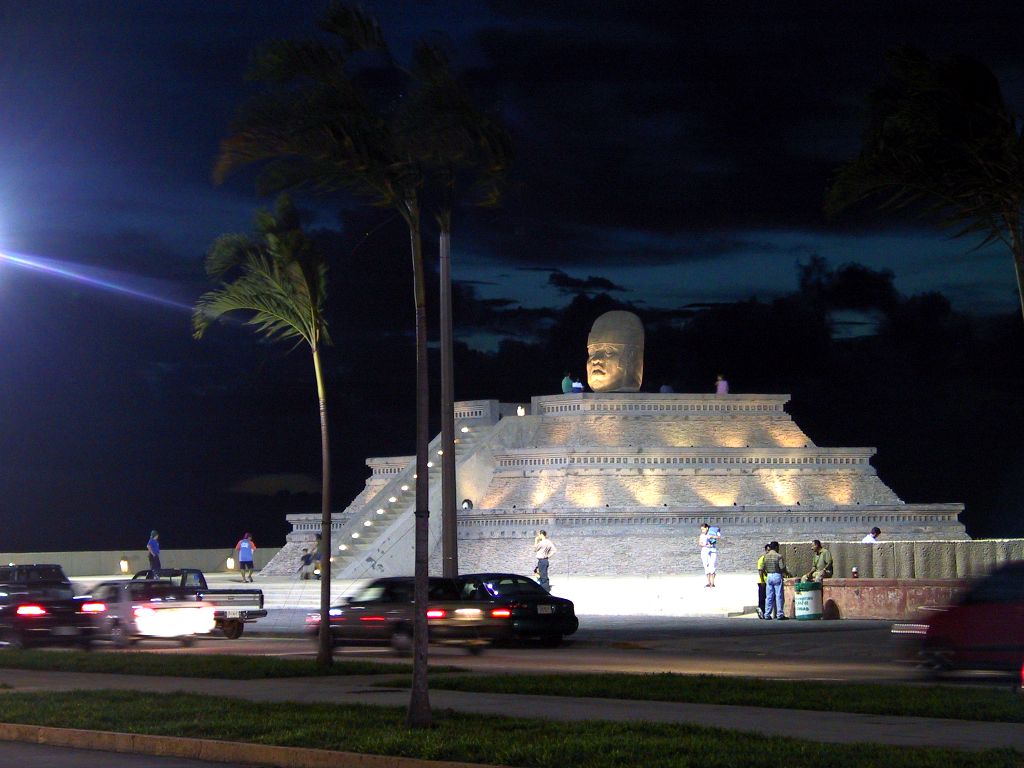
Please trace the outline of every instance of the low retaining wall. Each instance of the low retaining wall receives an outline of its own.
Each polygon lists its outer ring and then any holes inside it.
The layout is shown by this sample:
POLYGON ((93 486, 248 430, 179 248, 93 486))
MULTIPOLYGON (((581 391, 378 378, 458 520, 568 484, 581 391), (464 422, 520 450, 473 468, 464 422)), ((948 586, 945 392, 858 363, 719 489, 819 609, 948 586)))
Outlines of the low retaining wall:
MULTIPOLYGON (((948 605, 971 583, 968 579, 858 579, 836 578, 823 580, 823 619, 909 619, 919 614, 923 608, 948 605)), ((786 615, 792 618, 794 611, 794 589, 797 579, 787 579, 784 586, 785 594, 786 615)))
MULTIPOLYGON (((1024 539, 978 539, 966 541, 929 540, 909 541, 884 541, 874 544, 865 544, 858 542, 830 542, 819 536, 832 554, 835 578, 848 578, 855 565, 861 579, 910 579, 921 580, 964 579, 980 577, 1006 562, 1024 559, 1024 539)), ((780 548, 790 573, 796 576, 810 571, 813 553, 809 541, 795 542, 782 543, 780 548)))
MULTIPOLYGON (((0 563, 24 564, 41 563, 59 563, 69 577, 79 577, 98 576, 121 573, 120 561, 123 557, 128 562, 127 575, 149 567, 146 551, 133 551, 113 550, 107 551, 60 552, 59 551, 37 552, 0 553, 0 563)), ((168 568, 191 567, 211 573, 227 572, 227 557, 236 555, 231 550, 221 549, 166 549, 161 552, 161 566, 168 568)), ((257 548, 254 558, 254 567, 258 570, 264 567, 280 549, 279 547, 257 548)))

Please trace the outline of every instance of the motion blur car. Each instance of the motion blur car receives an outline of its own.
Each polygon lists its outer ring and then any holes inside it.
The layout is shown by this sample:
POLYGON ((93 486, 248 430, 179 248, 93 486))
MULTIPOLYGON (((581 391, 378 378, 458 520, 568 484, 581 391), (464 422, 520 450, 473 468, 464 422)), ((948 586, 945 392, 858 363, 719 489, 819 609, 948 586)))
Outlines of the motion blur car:
POLYGON ((532 579, 526 576, 509 573, 490 572, 459 575, 457 579, 462 597, 468 600, 487 604, 489 614, 507 618, 501 639, 517 640, 538 639, 545 645, 556 646, 578 629, 579 624, 572 601, 551 595, 532 579))
POLYGON ((92 600, 103 608, 93 613, 94 637, 109 640, 119 647, 125 647, 141 639, 175 639, 184 645, 191 645, 196 635, 208 634, 215 628, 215 609, 213 605, 197 600, 194 590, 178 587, 165 581, 153 580, 120 580, 99 583, 92 591, 92 600))
MULTIPOLYGON (((329 611, 330 629, 333 642, 337 645, 347 642, 388 642, 397 652, 406 652, 411 648, 415 615, 414 602, 414 582, 412 577, 388 577, 374 580, 365 586, 355 595, 329 611)), ((474 653, 480 651, 495 638, 504 634, 508 620, 505 608, 493 612, 490 606, 463 597, 461 585, 451 579, 431 577, 428 583, 428 602, 426 614, 430 642, 459 645, 474 653)), ((319 612, 311 612, 306 619, 307 632, 314 637, 319 630, 321 619, 319 612)))
POLYGON ((1020 673, 1024 659, 1024 560, 1003 565, 970 587, 954 605, 932 611, 926 621, 918 624, 898 624, 893 627, 894 634, 916 636, 920 642, 917 651, 919 659, 925 668, 938 672, 954 669, 985 669, 1020 673))
POLYGON ((93 615, 102 607, 90 598, 76 596, 71 583, 58 564, 32 564, 28 565, 12 565, 0 567, 0 647, 17 648, 40 644, 78 645, 89 648, 93 630, 93 615))

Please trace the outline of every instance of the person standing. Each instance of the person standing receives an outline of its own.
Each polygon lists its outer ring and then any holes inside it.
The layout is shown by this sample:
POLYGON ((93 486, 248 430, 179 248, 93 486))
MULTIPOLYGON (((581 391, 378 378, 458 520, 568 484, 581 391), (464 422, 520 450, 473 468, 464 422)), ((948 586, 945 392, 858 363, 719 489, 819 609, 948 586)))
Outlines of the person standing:
POLYGON ((758 559, 756 565, 758 572, 758 600, 757 615, 759 619, 765 619, 766 579, 763 569, 765 554, 770 550, 770 544, 764 544, 764 552, 758 559))
POLYGON ((801 580, 807 582, 821 582, 823 579, 832 577, 834 568, 833 564, 833 560, 829 550, 823 547, 821 541, 816 539, 812 543, 812 549, 814 554, 812 564, 812 570, 802 576, 801 580))
POLYGON ((536 569, 539 579, 540 586, 545 590, 550 592, 550 584, 548 575, 549 571, 549 560, 557 551, 557 549, 552 541, 548 538, 546 530, 539 530, 535 538, 533 547, 535 555, 537 559, 536 569))
POLYGON ((878 538, 881 534, 881 530, 877 527, 873 527, 870 532, 861 541, 861 543, 866 543, 873 544, 878 542, 878 538))
POLYGON ((254 554, 256 546, 249 532, 246 532, 241 540, 239 540, 235 547, 238 552, 238 560, 243 582, 253 582, 253 576, 254 554))
POLYGON ((779 542, 773 540, 769 545, 769 551, 765 553, 760 571, 766 578, 766 597, 764 618, 782 620, 786 619, 784 612, 783 581, 784 576, 788 574, 784 560, 779 551, 779 542))
POLYGON ((701 561, 706 577, 705 587, 714 589, 717 566, 717 541, 719 533, 717 526, 712 528, 708 523, 702 523, 697 542, 700 552, 701 561))
POLYGON ((321 552, 320 548, 321 540, 321 534, 318 532, 315 536, 314 548, 312 554, 314 566, 313 571, 313 575, 317 580, 321 580, 321 552))
POLYGON ((313 567, 313 555, 309 552, 308 548, 302 548, 302 553, 300 559, 299 573, 302 580, 308 580, 311 578, 313 567))
POLYGON ((719 374, 717 377, 715 387, 715 394, 720 395, 724 395, 729 393, 729 382, 725 379, 723 374, 719 374))
POLYGON ((160 553, 159 534, 157 530, 152 530, 147 545, 147 550, 149 561, 150 569, 155 571, 161 569, 160 553))
POLYGON ((566 371, 561 383, 562 394, 571 393, 573 390, 573 380, 569 371, 566 371))

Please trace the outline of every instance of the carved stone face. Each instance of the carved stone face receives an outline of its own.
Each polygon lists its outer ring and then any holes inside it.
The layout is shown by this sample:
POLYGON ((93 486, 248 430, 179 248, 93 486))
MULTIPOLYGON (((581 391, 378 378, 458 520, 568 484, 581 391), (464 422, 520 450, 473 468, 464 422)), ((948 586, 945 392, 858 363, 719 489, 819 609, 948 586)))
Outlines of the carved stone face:
MULTIPOLYGON (((636 351, 634 347, 621 344, 602 343, 588 346, 588 356, 587 366, 588 384, 593 392, 627 391, 632 380, 631 372, 635 367, 636 351)), ((632 392, 639 386, 632 386, 632 392)))
POLYGON ((587 378, 590 389, 595 392, 634 392, 639 390, 642 381, 643 363, 643 346, 644 334, 642 324, 637 316, 630 312, 614 311, 600 316, 595 322, 588 340, 587 378))

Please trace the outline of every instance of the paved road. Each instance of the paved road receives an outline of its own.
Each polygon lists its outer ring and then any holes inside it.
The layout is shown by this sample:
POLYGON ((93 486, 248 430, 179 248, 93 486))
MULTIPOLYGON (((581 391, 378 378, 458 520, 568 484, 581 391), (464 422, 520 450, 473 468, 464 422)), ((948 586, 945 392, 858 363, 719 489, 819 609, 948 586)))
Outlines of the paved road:
MULTIPOLYGON (((560 648, 550 649, 533 646, 493 647, 480 656, 471 656, 458 648, 431 646, 431 660, 439 664, 451 664, 482 671, 569 671, 710 673, 787 679, 805 679, 864 681, 914 681, 921 676, 906 660, 906 650, 891 637, 889 621, 804 622, 766 622, 755 619, 636 617, 590 617, 573 637, 560 648)), ((310 639, 298 636, 283 637, 247 632, 241 639, 232 642, 220 637, 206 638, 189 650, 170 643, 148 642, 137 645, 138 650, 201 654, 234 653, 285 656, 311 656, 314 650, 310 639)), ((395 659, 387 647, 348 646, 337 649, 338 658, 395 659)))

